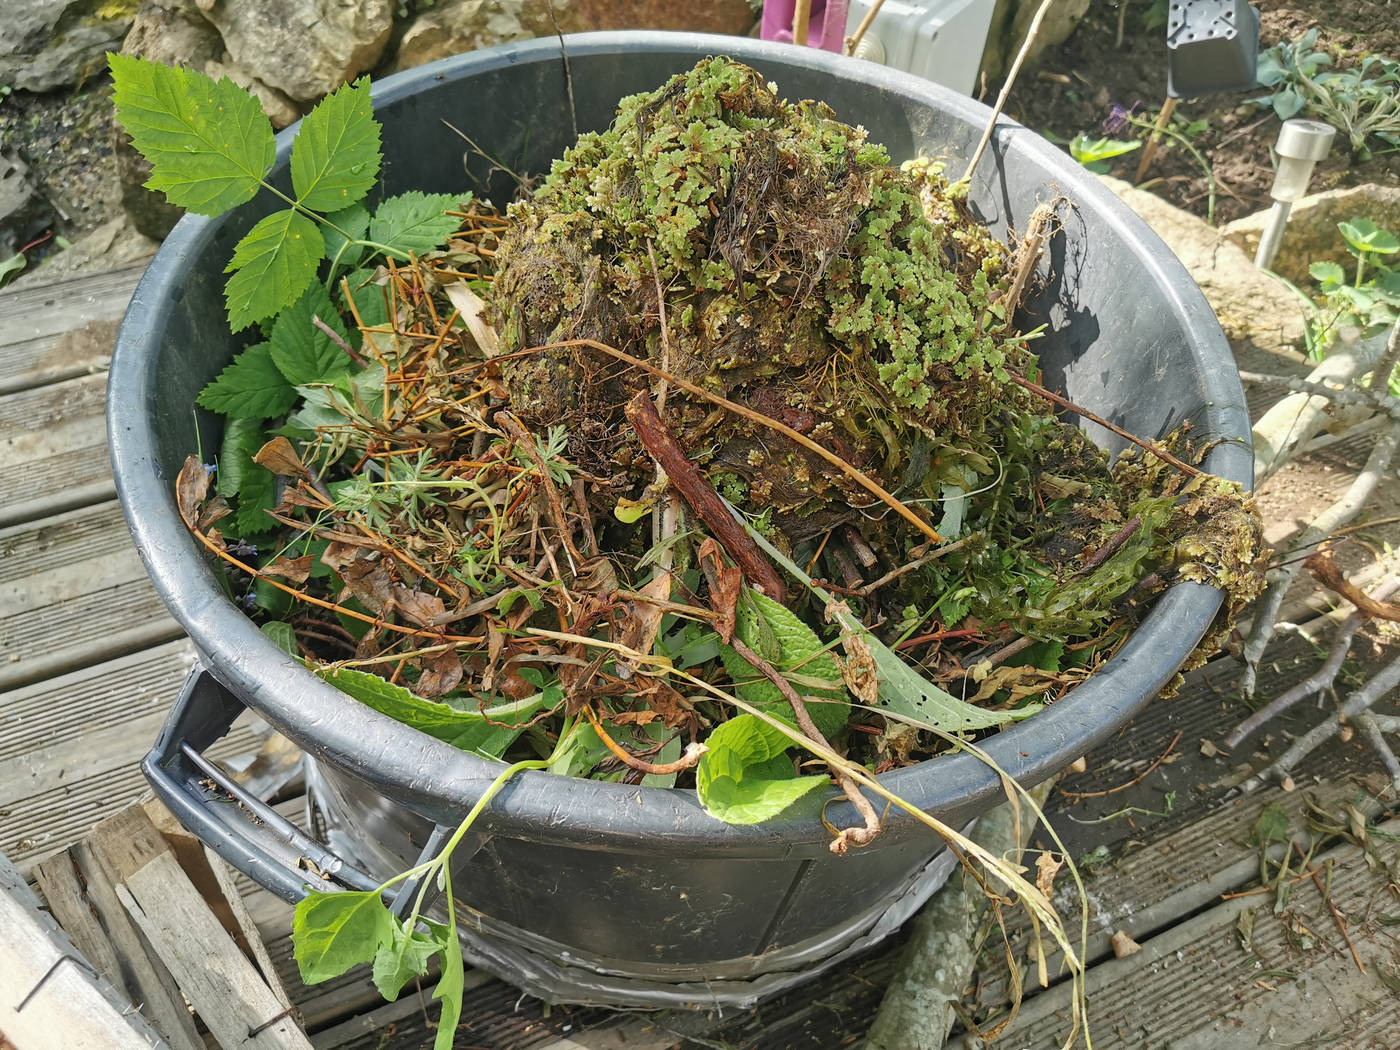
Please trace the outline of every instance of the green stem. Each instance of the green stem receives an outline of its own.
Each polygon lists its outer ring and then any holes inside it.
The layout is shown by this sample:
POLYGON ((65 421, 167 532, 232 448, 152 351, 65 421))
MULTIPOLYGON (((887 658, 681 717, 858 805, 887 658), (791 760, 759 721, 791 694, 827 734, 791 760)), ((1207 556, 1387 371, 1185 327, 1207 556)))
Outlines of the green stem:
POLYGON ((265 180, 260 180, 262 186, 284 201, 294 210, 324 225, 338 233, 347 241, 355 240, 347 233, 324 216, 307 208, 265 180))

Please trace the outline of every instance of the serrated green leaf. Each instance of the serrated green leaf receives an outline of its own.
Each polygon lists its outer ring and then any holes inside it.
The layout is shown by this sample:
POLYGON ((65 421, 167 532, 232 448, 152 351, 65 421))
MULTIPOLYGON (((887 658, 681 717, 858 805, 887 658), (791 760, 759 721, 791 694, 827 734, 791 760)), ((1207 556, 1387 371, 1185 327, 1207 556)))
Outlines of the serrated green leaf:
POLYGON ((245 536, 266 532, 276 524, 265 512, 276 505, 276 478, 271 472, 253 461, 253 457, 266 441, 261 419, 243 417, 228 419, 224 432, 217 477, 217 489, 220 495, 235 503, 234 520, 238 534, 245 536))
POLYGON ((294 630, 290 624, 280 621, 270 621, 261 625, 261 631, 283 651, 290 656, 299 657, 299 652, 294 630))
POLYGON ((348 333, 325 288, 318 282, 313 282, 299 299, 277 315, 270 341, 271 360, 290 384, 299 386, 328 381, 351 370, 353 362, 341 347, 314 324, 314 318, 318 318, 344 339, 348 333))
POLYGON ((1400 251, 1400 239, 1390 232, 1380 227, 1371 219, 1357 218, 1338 223, 1338 228, 1346 241, 1355 251, 1376 254, 1392 254, 1400 251))
POLYGON ((1315 261, 1309 267, 1309 274, 1316 280, 1322 283, 1324 292, 1344 283, 1346 279, 1344 270, 1339 264, 1329 261, 1315 261))
POLYGON ((382 946, 391 943, 395 922, 376 891, 321 892, 312 890, 297 906, 294 913, 292 934, 295 957, 303 983, 310 985, 320 983, 338 976, 354 966, 372 961, 382 946))
POLYGON ((516 737, 530 719, 547 701, 543 694, 487 708, 483 711, 464 711, 446 704, 425 700, 409 690, 370 673, 343 667, 315 669, 319 676, 360 702, 398 721, 460 748, 497 757, 516 737))
POLYGON ((274 133, 256 98, 227 78, 216 81, 192 70, 172 68, 135 57, 112 53, 108 58, 113 77, 116 116, 138 149, 152 164, 152 175, 146 187, 164 192, 171 203, 208 216, 216 216, 252 198, 275 158, 274 133))
POLYGON ((365 248, 350 242, 356 240, 363 240, 367 234, 370 218, 369 212, 362 203, 356 203, 348 208, 326 215, 328 225, 322 231, 327 258, 335 262, 341 267, 353 267, 363 256, 365 248))
POLYGON ((245 349, 212 381, 199 394, 197 401, 201 406, 233 418, 242 417, 262 420, 276 417, 287 411, 296 400, 296 392, 271 360, 269 343, 259 343, 245 349))
POLYGON ((445 948, 437 938, 416 928, 405 929, 402 924, 394 922, 391 943, 381 947, 375 956, 372 971, 374 984, 386 1001, 395 1001, 403 987, 412 978, 426 974, 432 956, 445 948))
MULTIPOLYGON (((782 605, 749 588, 741 596, 736 625, 736 636, 781 671, 807 703, 808 712, 818 729, 829 738, 849 720, 850 706, 838 664, 812 629, 782 605)), ((778 688, 729 646, 721 646, 721 657, 741 699, 788 723, 796 725, 791 706, 778 688)))
POLYGON ((375 183, 380 165, 380 126, 371 113, 369 77, 362 77, 353 84, 344 85, 326 97, 302 120, 293 145, 290 170, 298 202, 308 209, 323 212, 338 211, 361 200, 375 183))
POLYGON ((442 945, 440 977, 432 997, 441 1001, 442 1005, 433 1046, 435 1050, 452 1050, 456 1031, 461 1015, 464 986, 464 966, 461 946, 455 927, 426 920, 425 924, 442 945))
POLYGON ((384 200, 376 210, 370 224, 368 239, 404 252, 425 252, 441 246, 450 235, 458 229, 461 220, 444 214, 445 210, 457 207, 471 195, 427 194, 415 190, 384 200))
POLYGON ((750 714, 741 714, 720 725, 706 740, 707 750, 696 767, 697 793, 700 803, 710 815, 730 824, 751 824, 770 819, 810 792, 830 783, 826 776, 794 777, 792 762, 783 754, 793 743, 785 734, 750 714))
POLYGON ((238 244, 225 272, 233 272, 225 291, 230 326, 235 332, 271 316, 297 300, 315 277, 317 266, 324 257, 325 247, 320 231, 312 220, 287 208, 268 216, 258 222, 238 244))

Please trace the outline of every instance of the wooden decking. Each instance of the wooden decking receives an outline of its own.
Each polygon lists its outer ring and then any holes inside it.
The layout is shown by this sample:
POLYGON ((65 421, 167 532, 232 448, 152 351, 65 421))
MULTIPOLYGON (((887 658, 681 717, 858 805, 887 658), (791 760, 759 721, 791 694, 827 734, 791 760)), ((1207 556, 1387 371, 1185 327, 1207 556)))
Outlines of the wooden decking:
MULTIPOLYGON (((1229 897, 1258 883, 1260 847, 1250 840, 1264 810, 1281 805, 1290 835, 1308 831, 1308 815, 1347 826, 1347 804, 1363 807, 1385 784, 1371 753, 1334 739, 1295 775, 1299 790, 1240 795, 1228 786, 1236 764, 1249 759, 1211 751, 1246 712, 1237 696, 1234 665, 1222 659, 1191 675, 1179 697, 1159 703, 1060 786, 1049 812, 1073 856, 1087 861, 1091 1017, 1096 1047, 1227 1048, 1278 1045, 1391 1050, 1400 1043, 1400 948, 1393 932, 1400 901, 1384 865, 1394 862, 1395 844, 1370 832, 1366 851, 1343 835, 1328 845, 1327 901, 1310 878, 1293 883, 1281 907, 1276 892, 1229 897), (1142 952, 1115 959, 1109 937, 1120 929, 1142 945, 1142 952)), ((105 369, 117 323, 141 270, 138 265, 0 295, 0 849, 24 876, 145 789, 137 767, 195 657, 153 592, 125 530, 108 469, 102 416, 105 369)), ((459 1047, 512 1048, 833 1048, 860 1044, 902 949, 896 942, 754 1011, 729 1016, 632 1014, 543 1006, 487 974, 470 973, 459 1047)), ((430 989, 383 1005, 364 972, 310 989, 299 984, 291 958, 288 907, 245 882, 246 900, 316 1048, 400 1050, 432 1044, 430 989)), ((996 1046, 1039 1049, 1059 1046, 1068 1021, 1068 986, 1058 977, 1047 991, 1028 986, 1021 1016, 996 1046)), ((1296 635, 1275 649, 1260 691, 1269 696, 1316 667, 1318 649, 1296 635)), ((1339 490, 1365 450, 1342 442, 1314 458, 1316 487, 1339 490)), ((215 755, 240 762, 265 739, 251 718, 218 746, 215 755)), ((985 1004, 1004 999, 1006 978, 990 949, 973 998, 985 1004)), ((1272 748, 1324 710, 1311 706, 1270 731, 1272 748)), ((283 814, 300 821, 302 804, 293 789, 276 800, 283 814)), ((1355 675, 1376 656, 1358 645, 1355 675)), ((1008 938, 1023 948, 1025 930, 1012 922, 1008 938)), ((1376 538, 1396 544, 1394 526, 1376 538)))

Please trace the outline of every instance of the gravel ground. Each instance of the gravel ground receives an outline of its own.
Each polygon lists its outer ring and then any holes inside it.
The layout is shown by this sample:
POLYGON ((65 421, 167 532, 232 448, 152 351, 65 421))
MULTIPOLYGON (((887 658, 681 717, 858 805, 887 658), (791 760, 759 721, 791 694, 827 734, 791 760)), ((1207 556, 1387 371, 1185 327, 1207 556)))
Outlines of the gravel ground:
POLYGON ((41 196, 48 200, 53 214, 52 238, 27 253, 30 270, 57 248, 57 238, 75 239, 121 213, 120 196, 112 152, 112 105, 110 80, 105 76, 77 88, 41 94, 18 91, 0 97, 0 150, 15 150, 29 166, 29 178, 41 196))

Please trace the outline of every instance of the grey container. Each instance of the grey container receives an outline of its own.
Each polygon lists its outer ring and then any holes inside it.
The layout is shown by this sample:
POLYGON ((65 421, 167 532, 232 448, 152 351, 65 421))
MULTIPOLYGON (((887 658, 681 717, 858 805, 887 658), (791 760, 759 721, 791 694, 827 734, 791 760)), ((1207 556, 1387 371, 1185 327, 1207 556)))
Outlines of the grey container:
MULTIPOLYGON (((109 395, 110 442, 117 487, 131 530, 156 586, 201 653, 206 670, 193 677, 144 767, 161 795, 185 822, 237 867, 291 900, 302 894, 312 866, 330 878, 316 884, 371 887, 408 863, 463 816, 500 769, 371 711, 325 684, 281 652, 225 597, 173 505, 173 479, 188 453, 218 447, 218 421, 193 408, 196 395, 242 345, 224 326, 222 269, 239 237, 273 205, 258 201, 218 220, 186 217, 169 237, 133 297, 113 357, 109 395), (230 783, 199 755, 247 705, 307 751, 320 824, 309 837, 252 800, 229 806, 230 783)), ((892 811, 877 842, 839 859, 830 854, 817 798, 757 827, 728 826, 704 814, 692 792, 623 786, 528 772, 508 784, 459 852, 464 941, 470 959, 546 1000, 635 1006, 742 1006, 800 981, 893 931, 946 877, 951 865, 940 841, 921 823, 892 811)), ((972 182, 971 201, 996 234, 1024 227, 1036 203, 1064 195, 1064 228, 1050 243, 1044 289, 1026 309, 1026 323, 1048 326, 1039 346, 1047 384, 1134 433, 1154 437, 1186 418, 1219 440, 1207 468, 1246 485, 1252 476, 1248 416, 1230 349, 1204 297, 1160 240, 1095 180, 1036 134, 1003 121, 972 182)), ((920 154, 948 158, 954 175, 962 169, 989 115, 987 108, 915 77, 821 52, 736 38, 637 32, 566 37, 580 129, 606 127, 620 96, 653 88, 706 55, 726 54, 759 68, 788 98, 819 97, 901 159, 920 154)), ((515 170, 541 171, 573 138, 559 41, 542 39, 459 56, 385 79, 374 92, 384 129, 384 191, 457 191, 490 172, 441 121, 450 121, 515 170)), ((1053 707, 985 742, 995 761, 1027 787, 1043 780, 1115 733, 1169 681, 1213 619, 1221 596, 1202 584, 1180 584, 1161 597, 1117 657, 1053 707)), ((885 776, 886 786, 953 826, 962 826, 1002 796, 997 774, 969 755, 938 758, 885 776)), ((836 799, 826 813, 837 824, 857 821, 848 804, 836 799)), ((280 141, 277 177, 285 182, 291 128, 280 141)), ((1090 425, 1096 440, 1115 449, 1117 438, 1090 425)), ((491 187, 504 198, 511 186, 498 172, 491 187)))

